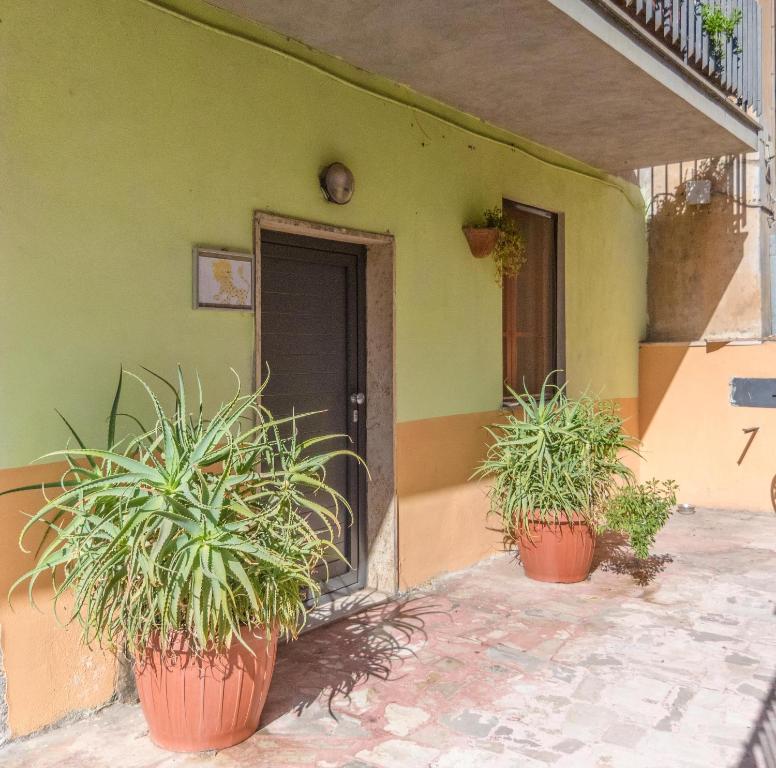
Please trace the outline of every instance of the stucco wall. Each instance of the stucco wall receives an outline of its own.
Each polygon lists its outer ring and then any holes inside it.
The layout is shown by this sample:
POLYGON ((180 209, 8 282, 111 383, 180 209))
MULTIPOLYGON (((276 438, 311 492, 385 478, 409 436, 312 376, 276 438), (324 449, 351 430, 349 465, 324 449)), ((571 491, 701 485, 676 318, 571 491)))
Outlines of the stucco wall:
POLYGON ((771 267, 774 232, 773 211, 776 200, 776 175, 773 164, 776 127, 776 62, 773 2, 759 3, 762 14, 762 109, 758 119, 761 125, 758 151, 645 169, 636 174, 647 204, 649 252, 648 285, 648 340, 656 342, 761 338, 772 333, 771 306, 771 267), (694 205, 687 201, 686 181, 701 178, 711 181, 711 199, 708 204, 694 205))
POLYGON ((776 411, 772 409, 735 407, 730 404, 730 378, 735 377, 773 377, 776 370, 776 342, 697 345, 679 344, 644 344, 641 349, 640 421, 646 464, 641 467, 641 477, 674 478, 680 485, 680 501, 710 507, 767 511, 776 510, 776 411), (757 429, 753 434, 743 430, 757 429))
POLYGON ((557 168, 403 106, 383 100, 269 50, 195 26, 135 0, 76 0, 65 10, 56 3, 7 2, 2 25, 3 258, 0 278, 3 372, 0 401, 7 438, 0 445, 0 466, 18 466, 61 442, 66 434, 52 412, 58 406, 93 440, 99 438, 119 363, 169 369, 175 361, 200 369, 213 401, 231 389, 230 365, 250 382, 252 320, 250 314, 191 310, 191 244, 206 243, 251 251, 251 213, 257 208, 369 230, 394 232, 397 240, 397 402, 399 421, 490 409, 499 402, 501 370, 500 307, 491 263, 470 258, 460 225, 503 197, 566 213, 568 364, 570 380, 618 396, 637 393, 635 345, 644 323, 642 217, 617 188, 557 168), (325 203, 315 181, 319 168, 336 157, 350 164, 358 190, 351 205, 341 208, 325 203))
MULTIPOLYGON (((416 586, 443 572, 458 570, 503 550, 503 537, 495 517, 488 517, 487 482, 470 482, 472 469, 483 455, 486 434, 483 428, 501 420, 504 412, 494 411, 418 420, 399 424, 396 435, 398 492, 400 501, 399 550, 399 584, 402 589, 416 586)), ((616 398, 626 431, 635 438, 639 435, 638 398, 616 398)), ((629 453, 624 459, 635 472, 640 471, 640 462, 629 453)))
MULTIPOLYGON (((22 512, 30 514, 40 507, 40 492, 30 491, 18 496, 0 498, 0 643, 2 647, 2 669, 5 679, 3 702, 0 706, 0 717, 6 716, 5 724, 0 720, 0 740, 5 729, 8 736, 19 736, 66 717, 71 713, 100 706, 112 696, 114 689, 114 662, 110 654, 97 649, 85 651, 80 642, 80 629, 77 625, 63 626, 70 617, 70 606, 66 600, 60 606, 55 620, 51 606, 51 591, 48 578, 40 578, 33 595, 37 608, 29 604, 26 583, 16 590, 10 603, 7 597, 14 581, 35 564, 33 554, 40 540, 39 534, 30 536, 25 543, 30 552, 23 553, 18 546, 19 535, 26 520, 22 512)), ((25 486, 43 482, 55 471, 60 473, 65 466, 43 466, 0 471, 1 488, 25 486)))
POLYGON ((768 224, 769 188, 763 177, 766 148, 759 154, 726 157, 645 170, 640 173, 642 187, 649 205, 648 332, 649 341, 690 341, 702 339, 722 340, 760 337, 768 333, 769 296, 768 247, 768 224), (686 197, 687 181, 703 178, 711 183, 711 198, 708 204, 691 204, 686 197))
MULTIPOLYGON (((74 0, 68 4, 6 0, 0 27, 0 330, 2 440, 0 446, 0 487, 17 479, 15 468, 64 443, 66 434, 53 411, 59 407, 92 442, 100 441, 119 364, 170 371, 177 362, 200 372, 212 404, 231 391, 230 365, 250 383, 254 321, 248 312, 194 311, 191 307, 191 245, 206 244, 250 251, 255 208, 362 230, 389 231, 396 236, 396 407, 400 423, 490 412, 498 406, 501 389, 501 305, 491 262, 470 257, 460 226, 503 197, 564 213, 568 375, 574 392, 587 386, 607 396, 633 398, 638 390, 637 343, 645 324, 645 245, 643 215, 635 189, 511 135, 193 1, 172 2, 200 21, 194 23, 140 0, 74 0), (317 170, 334 159, 346 162, 356 174, 356 195, 346 208, 325 203, 316 185, 317 170)), ((112 677, 111 665, 95 655, 84 656, 95 672, 84 685, 65 664, 51 663, 36 677, 40 659, 77 659, 73 636, 19 603, 16 614, 0 613, 11 732, 18 735, 108 698, 112 677)), ((435 526, 446 531, 454 553, 438 570, 467 562, 471 535, 482 530, 482 502, 468 504, 450 487, 456 505, 441 504, 435 526)), ((0 540, 11 541, 19 525, 17 502, 3 499, 0 540)), ((470 464, 470 446, 442 443, 434 461, 470 464)), ((400 500, 400 531, 411 538, 422 511, 400 500)), ((0 560, 3 586, 15 577, 25 563, 14 558, 0 560)), ((398 439, 399 468, 404 444, 398 439)))

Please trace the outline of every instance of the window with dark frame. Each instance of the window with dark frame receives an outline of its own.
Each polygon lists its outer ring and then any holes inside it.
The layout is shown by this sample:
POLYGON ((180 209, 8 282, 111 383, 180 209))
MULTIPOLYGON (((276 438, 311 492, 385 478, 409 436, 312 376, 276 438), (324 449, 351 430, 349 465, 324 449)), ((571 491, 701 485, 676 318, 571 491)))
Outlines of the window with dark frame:
POLYGON ((503 281, 503 360, 504 400, 511 399, 507 386, 519 393, 527 391, 532 394, 538 393, 545 379, 552 374, 550 382, 557 384, 558 352, 558 218, 556 214, 504 200, 503 213, 517 223, 523 236, 526 248, 526 261, 518 275, 503 281))

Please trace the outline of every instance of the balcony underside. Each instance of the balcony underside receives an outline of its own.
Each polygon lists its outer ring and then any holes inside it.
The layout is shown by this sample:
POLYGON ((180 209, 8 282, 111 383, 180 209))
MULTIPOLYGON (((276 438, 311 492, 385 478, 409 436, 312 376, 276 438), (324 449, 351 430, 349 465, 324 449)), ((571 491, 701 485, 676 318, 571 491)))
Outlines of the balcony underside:
POLYGON ((582 0, 499 0, 486 4, 465 0, 336 0, 208 0, 213 3, 372 72, 390 78, 463 111, 603 169, 616 171, 748 151, 756 146, 757 124, 725 99, 715 87, 690 70, 610 5, 582 0))

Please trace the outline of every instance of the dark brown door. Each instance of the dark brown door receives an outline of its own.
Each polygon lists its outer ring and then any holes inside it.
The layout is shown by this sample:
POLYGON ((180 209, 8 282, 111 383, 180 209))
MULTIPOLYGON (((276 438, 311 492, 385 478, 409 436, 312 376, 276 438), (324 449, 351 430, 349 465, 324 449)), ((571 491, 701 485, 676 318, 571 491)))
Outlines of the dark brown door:
MULTIPOLYGON (((292 413, 321 412, 298 422, 302 438, 324 434, 336 434, 344 436, 330 443, 332 447, 347 447, 364 457, 366 415, 365 364, 364 247, 357 245, 267 231, 261 231, 261 355, 264 372, 269 366, 270 380, 262 401, 275 416, 286 416, 292 413)), ((353 514, 340 510, 341 531, 336 543, 348 562, 333 557, 321 574, 324 594, 358 586, 363 580, 362 538, 364 533, 365 495, 364 472, 353 458, 338 457, 328 467, 326 480, 349 500, 353 514)))

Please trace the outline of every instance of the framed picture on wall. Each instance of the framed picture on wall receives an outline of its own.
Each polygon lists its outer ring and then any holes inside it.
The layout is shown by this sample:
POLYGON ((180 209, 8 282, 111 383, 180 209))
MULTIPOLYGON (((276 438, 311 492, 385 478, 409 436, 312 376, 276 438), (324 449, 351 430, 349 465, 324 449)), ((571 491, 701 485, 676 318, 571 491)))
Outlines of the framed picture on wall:
POLYGON ((210 308, 248 310, 254 309, 254 260, 252 254, 201 247, 195 247, 193 251, 194 259, 194 308, 210 308))

